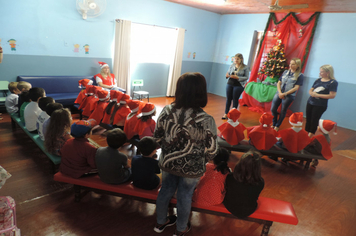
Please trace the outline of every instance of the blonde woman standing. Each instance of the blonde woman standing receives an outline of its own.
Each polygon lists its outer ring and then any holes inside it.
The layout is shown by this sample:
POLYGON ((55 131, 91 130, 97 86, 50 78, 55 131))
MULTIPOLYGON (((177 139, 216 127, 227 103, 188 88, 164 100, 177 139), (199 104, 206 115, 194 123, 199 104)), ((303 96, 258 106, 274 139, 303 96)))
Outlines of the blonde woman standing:
POLYGON ((309 137, 312 137, 315 133, 317 129, 319 120, 324 112, 326 111, 329 99, 335 98, 337 91, 338 83, 334 76, 334 68, 330 65, 324 65, 320 67, 320 72, 319 74, 320 78, 315 81, 312 87, 309 91, 310 96, 307 103, 306 112, 306 123, 305 130, 309 133, 309 137))
POLYGON ((226 79, 228 79, 228 81, 226 87, 226 102, 225 113, 223 117, 221 118, 224 120, 228 120, 227 115, 230 110, 231 104, 232 101, 233 103, 233 108, 238 108, 238 106, 239 98, 243 91, 249 76, 249 69, 244 63, 243 55, 239 53, 237 53, 234 58, 233 64, 230 67, 226 74, 226 79))
POLYGON ((294 100, 298 89, 303 84, 304 76, 301 72, 301 60, 298 58, 294 58, 290 60, 289 70, 284 71, 279 80, 277 84, 277 91, 272 101, 271 110, 273 117, 273 127, 277 132, 286 115, 286 113, 289 107, 294 100), (278 118, 278 108, 281 104, 281 111, 278 118))

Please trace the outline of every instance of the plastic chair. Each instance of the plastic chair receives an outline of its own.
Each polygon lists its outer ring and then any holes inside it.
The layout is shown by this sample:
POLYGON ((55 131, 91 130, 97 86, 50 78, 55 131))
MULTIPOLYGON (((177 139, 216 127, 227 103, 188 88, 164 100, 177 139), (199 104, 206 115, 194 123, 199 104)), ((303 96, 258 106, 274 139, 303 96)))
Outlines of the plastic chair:
POLYGON ((149 92, 147 91, 142 91, 141 88, 143 85, 143 80, 132 80, 132 88, 133 86, 132 95, 132 99, 135 99, 135 97, 138 97, 139 100, 142 100, 143 98, 147 98, 149 103, 149 92), (139 90, 135 91, 136 86, 137 87, 139 87, 139 90))
POLYGON ((4 97, 0 97, 0 104, 3 105, 5 104, 5 101, 7 96, 8 90, 8 86, 9 82, 7 81, 0 81, 0 91, 2 92, 3 96, 4 97))

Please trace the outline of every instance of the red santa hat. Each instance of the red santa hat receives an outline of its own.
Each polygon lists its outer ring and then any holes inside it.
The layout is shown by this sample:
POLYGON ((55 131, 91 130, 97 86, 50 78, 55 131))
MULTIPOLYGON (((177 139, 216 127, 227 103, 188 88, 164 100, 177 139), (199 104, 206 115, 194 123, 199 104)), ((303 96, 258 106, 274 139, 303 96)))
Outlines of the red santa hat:
POLYGON ((141 114, 143 116, 147 116, 153 114, 156 110, 156 108, 154 104, 149 102, 147 103, 146 103, 142 109, 141 114))
POLYGON ((110 96, 108 91, 104 90, 98 90, 96 94, 97 94, 97 96, 99 99, 99 101, 103 101, 108 100, 110 96))
POLYGON ((273 117, 270 113, 266 113, 266 112, 262 114, 259 120, 260 124, 264 125, 263 126, 263 127, 267 127, 269 125, 273 122, 273 117))
POLYGON ((293 126, 302 126, 303 122, 303 112, 296 112, 292 114, 289 119, 289 123, 293 126))
POLYGON ((101 69, 105 67, 109 67, 109 65, 107 63, 103 62, 98 62, 100 66, 101 69))
POLYGON ((87 85, 92 85, 93 83, 93 81, 89 79, 83 79, 78 81, 79 84, 79 88, 86 88, 87 85))
POLYGON ((235 108, 233 108, 228 112, 227 116, 228 118, 228 122, 231 126, 236 127, 238 124, 239 126, 238 118, 239 118, 241 114, 240 111, 235 108))
POLYGON ((85 91, 85 92, 87 96, 94 95, 96 90, 95 86, 96 87, 97 86, 91 85, 87 85, 85 91))
MULTIPOLYGON (((127 104, 127 101, 131 99, 132 98, 128 95, 123 93, 123 94, 120 100, 120 104, 127 104)), ((119 99, 118 100, 119 102, 119 99)))
POLYGON ((129 107, 132 113, 133 112, 138 112, 138 111, 140 107, 141 101, 137 100, 129 100, 128 99, 127 104, 129 107))
POLYGON ((337 132, 337 123, 330 120, 326 120, 320 119, 319 122, 319 127, 321 131, 325 134, 328 134, 335 126, 335 130, 334 133, 336 136, 337 132))

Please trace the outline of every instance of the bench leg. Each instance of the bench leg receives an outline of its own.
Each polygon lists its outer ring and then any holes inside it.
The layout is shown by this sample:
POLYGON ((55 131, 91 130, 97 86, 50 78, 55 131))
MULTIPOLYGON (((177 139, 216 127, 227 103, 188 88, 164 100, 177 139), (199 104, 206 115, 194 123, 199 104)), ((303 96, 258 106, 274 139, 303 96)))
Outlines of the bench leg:
POLYGON ((304 170, 308 170, 310 167, 311 160, 310 162, 309 160, 305 163, 304 170))
POLYGON ((269 232, 270 226, 271 226, 273 222, 265 222, 267 223, 263 224, 263 230, 262 228, 261 236, 267 236, 269 232))

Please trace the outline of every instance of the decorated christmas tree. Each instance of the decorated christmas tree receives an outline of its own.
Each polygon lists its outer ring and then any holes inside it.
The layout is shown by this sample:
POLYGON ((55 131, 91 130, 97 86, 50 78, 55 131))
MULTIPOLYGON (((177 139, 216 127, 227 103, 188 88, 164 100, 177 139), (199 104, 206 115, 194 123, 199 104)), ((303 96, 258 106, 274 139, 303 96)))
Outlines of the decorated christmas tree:
POLYGON ((271 78, 279 78, 281 74, 282 74, 284 70, 288 69, 287 61, 286 60, 284 50, 284 46, 281 41, 282 40, 277 40, 277 42, 275 46, 271 48, 270 52, 268 53, 266 58, 258 74, 262 79, 263 75, 265 75, 271 78))

